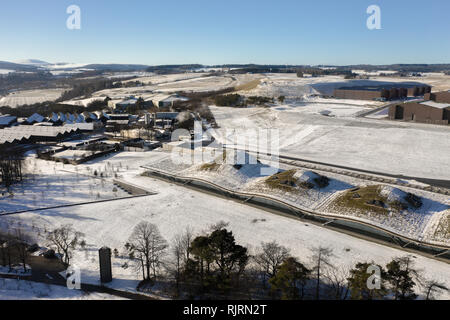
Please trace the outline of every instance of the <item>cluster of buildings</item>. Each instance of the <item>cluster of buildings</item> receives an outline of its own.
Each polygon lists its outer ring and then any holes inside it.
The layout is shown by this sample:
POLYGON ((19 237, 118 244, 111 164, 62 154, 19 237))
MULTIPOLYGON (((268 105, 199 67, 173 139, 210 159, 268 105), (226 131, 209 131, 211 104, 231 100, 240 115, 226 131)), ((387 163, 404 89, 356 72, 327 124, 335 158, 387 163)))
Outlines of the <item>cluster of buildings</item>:
POLYGON ((394 104, 389 107, 389 120, 398 120, 411 121, 434 124, 447 125, 449 124, 450 116, 450 91, 443 91, 445 92, 426 93, 424 97, 425 101, 417 102, 409 102, 398 104, 394 104))
POLYGON ((39 143, 60 142, 66 139, 80 135, 86 132, 93 131, 93 126, 76 124, 71 125, 57 126, 39 126, 19 125, 0 129, 0 149, 11 147, 18 145, 39 143))
POLYGON ((400 120, 443 125, 448 125, 450 118, 450 91, 438 92, 431 92, 431 86, 411 83, 407 84, 403 83, 397 84, 385 84, 365 86, 342 87, 334 91, 334 97, 343 99, 370 100, 386 101, 391 100, 405 100, 409 97, 417 98, 409 102, 395 103, 389 106, 389 120, 400 120))
POLYGON ((144 96, 140 98, 136 98, 135 96, 129 96, 122 99, 116 99, 108 101, 108 107, 117 112, 122 112, 127 110, 131 107, 135 106, 140 102, 144 108, 148 108, 153 107, 161 109, 171 109, 176 101, 187 101, 188 98, 180 96, 176 94, 170 94, 156 93, 150 95, 144 96))
POLYGON ((109 115, 104 111, 99 111, 95 112, 84 112, 80 114, 74 113, 52 113, 50 116, 46 117, 36 113, 27 118, 19 118, 15 116, 5 115, 0 117, 0 129, 7 127, 18 125, 52 126, 58 126, 74 124, 91 123, 96 123, 100 122, 105 123, 109 120, 109 115))
POLYGON ((122 131, 133 130, 140 127, 135 125, 140 125, 148 130, 154 131, 154 137, 168 137, 173 130, 179 114, 178 112, 165 112, 145 113, 142 117, 126 113, 108 113, 104 111, 98 111, 96 112, 85 112, 81 114, 71 113, 52 113, 50 116, 46 117, 36 113, 27 118, 17 118, 16 116, 4 115, 0 115, 0 147, 5 147, 22 144, 55 142, 56 143, 72 137, 82 133, 91 133, 100 129, 107 133, 122 133, 122 131))
POLYGON ((381 101, 403 99, 410 97, 416 97, 431 93, 431 87, 427 85, 403 84, 391 84, 387 85, 364 86, 344 87, 334 90, 334 97, 344 99, 367 100, 377 100, 381 101))

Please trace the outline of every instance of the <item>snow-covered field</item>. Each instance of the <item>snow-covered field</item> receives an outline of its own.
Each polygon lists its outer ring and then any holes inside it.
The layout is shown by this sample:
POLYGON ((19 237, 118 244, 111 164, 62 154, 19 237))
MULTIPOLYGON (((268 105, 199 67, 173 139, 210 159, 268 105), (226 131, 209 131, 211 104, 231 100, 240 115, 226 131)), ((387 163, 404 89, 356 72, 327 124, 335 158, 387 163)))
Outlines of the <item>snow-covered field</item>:
POLYGON ((311 86, 316 83, 333 82, 342 80, 342 77, 336 76, 332 76, 316 78, 299 78, 294 74, 265 74, 260 83, 256 88, 249 90, 238 92, 241 94, 248 96, 262 96, 278 98, 280 96, 284 96, 287 98, 301 98, 306 95, 315 94, 319 93, 311 86))
POLYGON ((151 75, 141 76, 135 79, 124 81, 124 83, 139 81, 145 84, 154 84, 154 85, 158 84, 171 83, 182 80, 186 80, 198 78, 205 76, 208 73, 179 73, 179 74, 157 75, 151 75))
MULTIPOLYGON (((135 199, 128 199, 66 208, 47 210, 40 212, 31 212, 5 218, 10 223, 19 221, 24 225, 34 225, 50 229, 63 224, 71 224, 86 235, 87 248, 76 252, 73 261, 81 270, 82 282, 99 284, 98 261, 97 249, 105 245, 123 252, 123 247, 135 225, 144 220, 156 224, 165 238, 169 241, 189 226, 198 233, 221 220, 227 222, 239 242, 251 248, 259 246, 262 241, 266 242, 274 240, 290 248, 293 254, 308 265, 314 247, 321 246, 330 247, 334 253, 332 262, 343 267, 351 267, 359 261, 374 261, 383 265, 393 258, 406 255, 403 251, 356 238, 327 229, 263 211, 244 204, 216 197, 151 178, 139 176, 144 170, 139 166, 157 161, 168 156, 162 152, 135 153, 123 152, 107 159, 111 166, 117 167, 121 164, 128 167, 122 174, 122 179, 158 192, 156 195, 135 199)), ((110 285, 115 288, 134 290, 139 280, 139 276, 130 265, 126 268, 127 259, 113 257, 113 281, 110 285)), ((416 254, 413 261, 426 278, 439 280, 450 287, 450 266, 445 263, 423 257, 416 254)), ((85 167, 100 169, 104 164, 98 162, 79 166, 79 171, 86 171, 85 167)), ((65 169, 73 171, 74 167, 66 165, 65 169)), ((439 298, 450 298, 449 292, 439 298)))
MULTIPOLYGON (((296 74, 279 74, 249 75, 253 78, 249 81, 256 79, 261 79, 261 83, 255 89, 244 91, 238 93, 248 96, 264 96, 276 98, 283 95, 289 98, 302 98, 306 95, 314 94, 320 92, 328 95, 332 95, 334 89, 345 86, 362 85, 366 84, 369 85, 376 82, 381 83, 402 83, 407 82, 424 83, 432 86, 434 91, 441 91, 450 89, 450 77, 440 73, 425 73, 420 77, 409 77, 405 78, 388 76, 379 76, 380 72, 376 72, 371 75, 370 80, 347 80, 342 76, 330 76, 298 78, 296 74)), ((365 104, 372 104, 377 102, 369 101, 364 101, 365 104)), ((349 103, 358 103, 354 99, 349 103)), ((388 74, 391 72, 383 72, 388 74)))
POLYGON ((28 169, 31 174, 27 175, 25 181, 12 187, 12 195, 3 188, 0 188, 0 213, 6 213, 10 212, 78 203, 95 201, 129 196, 127 193, 114 186, 110 179, 106 178, 107 175, 111 176, 115 173, 121 174, 119 167, 113 169, 105 163, 101 166, 96 167, 91 171, 86 170, 76 172, 77 169, 70 165, 71 171, 64 170, 70 166, 60 163, 50 162, 42 160, 28 159, 28 169), (105 177, 104 179, 99 178, 102 173, 105 177), (97 171, 97 179, 94 175, 94 171, 97 171))
POLYGON ((197 78, 186 80, 182 80, 172 83, 162 84, 158 84, 155 90, 158 92, 171 92, 178 91, 193 92, 197 92, 219 90, 227 88, 232 87, 236 84, 234 80, 230 77, 216 76, 197 78))
POLYGON ((443 126, 434 126, 422 124, 374 120, 376 119, 354 118, 357 113, 367 110, 367 107, 349 106, 337 104, 316 104, 304 103, 283 105, 270 108, 246 108, 210 107, 220 128, 215 130, 214 136, 219 142, 233 145, 235 134, 228 138, 229 130, 267 129, 279 129, 279 145, 280 153, 305 159, 385 173, 414 177, 450 180, 450 172, 448 168, 450 153, 450 128, 443 126), (336 117, 324 116, 319 113, 326 110, 336 117))
POLYGON ((0 69, 0 75, 6 75, 12 72, 14 72, 14 70, 6 69, 0 69))
POLYGON ((53 101, 59 98, 66 89, 44 89, 40 90, 29 90, 19 91, 11 93, 6 96, 0 98, 0 106, 6 106, 15 107, 23 105, 27 105, 37 103, 48 101, 53 101))
POLYGON ((262 78, 262 75, 237 75, 211 76, 206 73, 188 73, 184 74, 164 75, 157 75, 145 77, 141 77, 124 82, 139 81, 145 84, 143 86, 126 88, 122 88, 108 89, 96 92, 92 96, 104 98, 107 96, 113 99, 120 99, 132 95, 145 97, 155 93, 173 93, 182 91, 197 92, 213 91, 243 85, 257 79, 262 78))
POLYGON ((64 104, 78 106, 82 106, 86 107, 91 103, 95 101, 102 101, 106 98, 102 97, 94 97, 94 98, 76 99, 68 100, 61 102, 64 104))
POLYGON ((77 290, 71 290, 65 287, 33 282, 24 280, 8 279, 0 279, 0 300, 124 300, 114 296, 102 293, 88 293, 77 290))
MULTIPOLYGON (((301 195, 264 189, 264 178, 252 171, 241 171, 238 175, 230 166, 219 172, 207 172, 191 166, 179 166, 170 161, 170 154, 160 151, 142 153, 123 152, 77 166, 31 159, 29 164, 36 176, 36 180, 27 180, 22 187, 14 187, 12 197, 6 194, 0 197, 0 212, 46 207, 56 205, 116 198, 122 195, 121 189, 113 191, 112 178, 117 175, 121 180, 155 191, 156 195, 26 213, 4 217, 0 227, 19 223, 31 229, 49 230, 64 224, 72 224, 75 229, 84 233, 87 243, 86 249, 75 251, 73 263, 81 269, 82 282, 99 284, 98 249, 105 245, 120 251, 119 257, 113 257, 113 288, 134 291, 140 279, 127 258, 123 257, 124 247, 134 227, 143 220, 156 224, 168 242, 188 227, 199 233, 220 221, 226 221, 239 242, 252 250, 264 242, 274 240, 291 249, 292 253, 308 266, 313 248, 320 246, 332 248, 334 255, 331 262, 345 268, 353 267, 357 262, 375 262, 383 265, 395 257, 404 256, 406 252, 289 218, 266 212, 241 203, 213 196, 156 179, 140 176, 146 170, 140 166, 149 165, 172 172, 203 178, 236 190, 272 194, 304 208, 329 211, 334 214, 352 214, 332 211, 331 203, 339 193, 362 182, 348 177, 332 175, 329 187, 322 190, 312 189, 301 195), (103 179, 93 178, 94 171, 104 175, 103 179)), ((358 118, 360 114, 383 104, 376 102, 318 98, 314 95, 319 87, 329 89, 343 81, 343 77, 297 78, 295 74, 239 75, 209 78, 197 73, 161 76, 147 76, 137 79, 147 84, 141 87, 104 90, 94 94, 94 98, 109 96, 114 99, 126 96, 185 90, 202 91, 217 90, 224 87, 244 85, 255 80, 261 80, 258 86, 238 92, 247 96, 287 97, 286 103, 268 108, 228 108, 211 106, 212 111, 220 128, 213 135, 222 143, 234 143, 226 130, 238 130, 270 128, 279 130, 281 154, 362 169, 401 175, 450 180, 449 164, 450 154, 450 129, 446 127, 382 121, 383 111, 377 112, 372 119, 358 118)), ((425 199, 423 208, 412 214, 411 218, 375 222, 412 236, 430 237, 448 215, 449 199, 423 191, 419 195, 425 199)), ((425 278, 439 281, 450 287, 450 265, 415 254, 413 260, 425 278)), ((60 292, 58 287, 49 289, 21 287, 14 291, 15 285, 4 281, 4 290, 0 284, 0 296, 23 297, 73 298, 70 293, 60 292)), ((431 75, 416 81, 443 85, 442 76, 431 75)), ((399 78, 378 77, 380 81, 405 81, 399 78)), ((450 292, 446 292, 439 298, 450 299, 450 292)), ((437 237, 431 240, 441 243, 446 239, 437 237)), ((302 170, 298 176, 311 174, 302 170)), ((84 105, 87 100, 73 102, 84 105)))

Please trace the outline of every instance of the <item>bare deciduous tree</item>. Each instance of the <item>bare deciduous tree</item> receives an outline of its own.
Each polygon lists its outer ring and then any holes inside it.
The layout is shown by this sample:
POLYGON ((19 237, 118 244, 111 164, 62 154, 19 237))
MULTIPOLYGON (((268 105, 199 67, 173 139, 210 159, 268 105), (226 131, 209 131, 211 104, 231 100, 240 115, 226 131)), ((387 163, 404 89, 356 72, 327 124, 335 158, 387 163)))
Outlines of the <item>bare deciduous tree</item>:
POLYGON ((328 291, 328 295, 330 299, 342 300, 346 300, 349 296, 349 292, 348 279, 350 275, 349 270, 342 267, 337 268, 329 268, 324 275, 324 276, 328 281, 329 286, 328 291))
POLYGON ((314 265, 313 269, 313 273, 315 274, 316 281, 316 285, 315 296, 316 300, 320 300, 320 283, 321 277, 327 267, 333 267, 329 260, 332 255, 332 250, 328 248, 322 247, 318 247, 313 249, 313 253, 312 260, 314 265))
POLYGON ((285 247, 278 244, 277 242, 273 241, 274 242, 262 243, 259 252, 254 256, 254 260, 264 273, 264 286, 266 282, 266 277, 271 278, 275 276, 280 265, 289 257, 290 253, 289 249, 285 247))
POLYGON ((50 232, 47 236, 47 241, 52 245, 56 247, 58 253, 63 255, 63 262, 67 265, 69 265, 73 250, 78 246, 84 236, 84 234, 73 229, 72 225, 64 225, 50 232))
POLYGON ((174 260, 173 263, 173 269, 171 270, 175 278, 176 284, 177 297, 179 295, 181 275, 182 274, 183 266, 185 263, 186 259, 184 243, 183 235, 181 234, 175 237, 172 242, 171 251, 173 255, 174 260))
POLYGON ((14 248, 16 249, 16 250, 18 257, 22 264, 24 273, 28 272, 27 271, 27 267, 26 264, 28 255, 27 251, 28 245, 31 240, 31 237, 21 229, 19 228, 15 230, 13 241, 14 248))
POLYGON ((441 291, 447 291, 449 290, 444 284, 434 280, 429 280, 425 281, 425 292, 426 300, 433 300, 435 296, 435 294, 441 291))
POLYGON ((151 278, 151 273, 155 277, 162 262, 162 258, 168 246, 167 242, 161 235, 156 225, 146 222, 140 222, 134 229, 132 234, 129 239, 130 251, 133 252, 135 257, 140 260, 143 268, 145 269, 146 273, 142 272, 145 275, 144 280, 151 278))
POLYGON ((2 254, 2 261, 4 262, 1 264, 5 266, 8 265, 10 272, 12 268, 12 252, 11 243, 13 238, 9 231, 7 232, 9 233, 3 234, 1 235, 1 239, 0 244, 1 242, 1 247, 0 247, 2 254))

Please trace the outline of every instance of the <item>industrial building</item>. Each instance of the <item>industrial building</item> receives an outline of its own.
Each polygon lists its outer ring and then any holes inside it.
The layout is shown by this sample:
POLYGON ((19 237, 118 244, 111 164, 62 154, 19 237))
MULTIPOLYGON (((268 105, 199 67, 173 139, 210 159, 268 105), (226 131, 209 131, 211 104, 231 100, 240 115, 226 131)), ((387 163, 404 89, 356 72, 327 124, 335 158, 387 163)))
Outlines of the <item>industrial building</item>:
POLYGON ((20 125, 2 129, 0 131, 0 147, 26 143, 56 142, 59 142, 74 135, 81 134, 84 130, 75 125, 57 127, 49 126, 40 126, 20 125))
POLYGON ((438 103, 445 103, 450 104, 450 91, 444 91, 442 92, 426 93, 424 97, 425 100, 430 100, 434 101, 438 103))
POLYGON ((154 107, 161 109, 169 109, 173 106, 175 102, 180 101, 186 101, 189 99, 188 98, 180 96, 176 94, 155 94, 145 98, 144 101, 152 103, 154 107))
POLYGON ((450 103, 440 103, 433 101, 426 101, 422 102, 412 102, 400 104, 395 104, 389 107, 389 120, 400 120, 411 121, 434 124, 447 125, 449 124, 450 114, 450 103))
POLYGON ((391 84, 387 85, 363 86, 344 87, 334 90, 334 97, 343 99, 366 100, 387 100, 404 99, 408 97, 422 96, 431 92, 431 87, 426 85, 417 85, 403 84, 399 85, 395 84, 391 84))

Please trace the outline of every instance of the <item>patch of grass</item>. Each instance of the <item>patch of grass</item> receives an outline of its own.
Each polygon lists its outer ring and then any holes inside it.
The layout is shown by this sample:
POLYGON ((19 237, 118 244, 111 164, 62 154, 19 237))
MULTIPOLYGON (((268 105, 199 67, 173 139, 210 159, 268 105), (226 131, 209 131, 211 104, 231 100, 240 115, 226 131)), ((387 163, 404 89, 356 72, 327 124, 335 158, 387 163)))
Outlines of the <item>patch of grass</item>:
POLYGON ((292 191, 296 185, 296 180, 294 177, 296 170, 286 170, 288 171, 281 172, 271 176, 266 179, 265 182, 266 185, 273 189, 279 189, 285 191, 292 191))
POLYGON ((358 189, 354 189, 347 191, 342 195, 335 200, 334 204, 338 207, 357 211, 360 213, 373 213, 386 215, 389 211, 387 207, 387 201, 386 197, 381 196, 380 193, 382 186, 376 185, 370 185, 372 186, 363 187, 358 189))
POLYGON ((202 164, 200 168, 200 170, 205 171, 216 171, 220 168, 221 164, 226 162, 227 152, 224 150, 221 156, 217 157, 214 162, 202 164))
POLYGON ((296 174, 296 170, 292 169, 278 173, 269 177, 265 180, 265 184, 269 187, 273 189, 277 189, 285 191, 291 191, 289 192, 295 191, 297 187, 305 189, 312 189, 313 185, 307 182, 301 182, 293 176, 296 174))
POLYGON ((200 170, 205 171, 217 171, 221 165, 214 162, 210 163, 206 163, 202 165, 201 164, 200 170))
POLYGON ((217 95, 214 99, 215 105, 220 106, 233 107, 242 106, 243 98, 241 95, 237 94, 228 94, 224 95, 217 95))
POLYGON ((246 83, 239 86, 235 87, 235 91, 248 91, 254 89, 259 85, 261 81, 259 80, 253 80, 251 81, 246 83))

